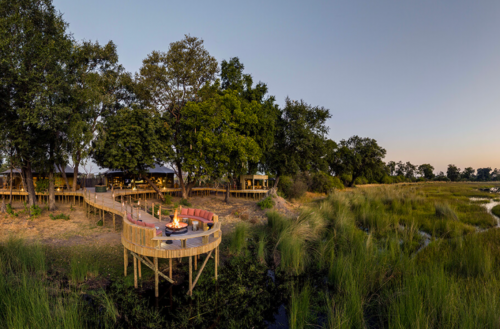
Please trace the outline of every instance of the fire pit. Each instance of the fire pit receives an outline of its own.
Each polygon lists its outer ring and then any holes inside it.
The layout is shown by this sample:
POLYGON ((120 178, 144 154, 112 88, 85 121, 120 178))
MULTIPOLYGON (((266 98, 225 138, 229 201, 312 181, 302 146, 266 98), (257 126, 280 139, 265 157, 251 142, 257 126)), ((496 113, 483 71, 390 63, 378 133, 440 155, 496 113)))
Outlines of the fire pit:
POLYGON ((165 228, 165 232, 166 236, 170 236, 172 234, 183 234, 188 232, 188 225, 187 223, 179 222, 177 215, 177 210, 175 210, 175 213, 172 222, 166 224, 165 228))

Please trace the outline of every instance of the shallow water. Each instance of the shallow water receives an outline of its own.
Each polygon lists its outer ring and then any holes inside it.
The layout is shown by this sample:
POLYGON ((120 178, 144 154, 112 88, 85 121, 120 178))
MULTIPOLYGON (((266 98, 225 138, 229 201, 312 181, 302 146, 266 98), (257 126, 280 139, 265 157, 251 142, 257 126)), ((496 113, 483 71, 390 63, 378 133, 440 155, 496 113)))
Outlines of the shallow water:
POLYGON ((484 198, 473 198, 475 197, 469 199, 472 201, 490 201, 487 203, 482 203, 481 206, 485 207, 490 215, 494 217, 497 222, 497 226, 495 227, 500 227, 500 218, 495 215, 492 213, 492 209, 496 206, 500 204, 500 202, 498 201, 493 201, 492 199, 484 198))

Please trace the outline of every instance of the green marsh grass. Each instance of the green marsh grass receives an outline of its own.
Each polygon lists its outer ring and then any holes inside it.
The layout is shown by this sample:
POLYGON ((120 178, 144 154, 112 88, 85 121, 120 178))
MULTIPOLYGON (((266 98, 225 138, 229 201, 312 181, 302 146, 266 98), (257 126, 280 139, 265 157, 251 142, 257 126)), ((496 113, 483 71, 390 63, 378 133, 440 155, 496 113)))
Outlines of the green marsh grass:
POLYGON ((299 292, 295 286, 292 290, 291 298, 289 308, 289 329, 302 329, 306 327, 310 311, 311 295, 311 291, 310 286, 306 284, 299 292))

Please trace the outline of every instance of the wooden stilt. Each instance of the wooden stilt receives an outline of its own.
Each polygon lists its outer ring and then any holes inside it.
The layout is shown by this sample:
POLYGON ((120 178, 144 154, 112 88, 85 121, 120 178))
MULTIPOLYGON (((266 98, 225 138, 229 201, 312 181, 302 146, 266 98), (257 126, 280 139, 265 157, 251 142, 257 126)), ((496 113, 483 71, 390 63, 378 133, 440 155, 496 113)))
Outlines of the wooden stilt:
POLYGON ((171 280, 172 278, 172 270, 173 272, 172 267, 172 262, 173 264, 172 259, 171 257, 169 260, 169 276, 171 280))
POLYGON ((192 256, 187 257, 189 258, 189 290, 188 295, 191 296, 192 296, 192 256))
POLYGON ((113 212, 113 225, 115 232, 116 230, 115 219, 115 215, 113 212))
POLYGON ((217 280, 218 274, 218 247, 216 247, 215 252, 215 280, 217 280))
POLYGON ((138 261, 138 272, 139 278, 142 278, 142 270, 141 261, 138 261))
POLYGON ((155 297, 159 297, 159 283, 158 266, 158 257, 154 257, 155 273, 155 297))
POLYGON ((127 276, 128 260, 128 252, 126 248, 124 248, 124 274, 125 278, 127 276))
POLYGON ((134 271, 134 287, 137 288, 138 288, 137 270, 137 261, 136 257, 133 257, 134 271))
POLYGON ((194 256, 194 269, 197 270, 197 261, 198 257, 196 256, 194 256))

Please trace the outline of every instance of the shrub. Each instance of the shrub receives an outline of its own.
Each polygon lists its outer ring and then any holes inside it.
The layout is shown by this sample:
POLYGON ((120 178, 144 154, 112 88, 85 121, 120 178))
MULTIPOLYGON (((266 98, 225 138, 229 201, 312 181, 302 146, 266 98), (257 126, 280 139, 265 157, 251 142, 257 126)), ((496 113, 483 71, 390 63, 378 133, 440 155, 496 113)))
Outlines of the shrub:
POLYGON ((62 213, 60 214, 55 216, 52 214, 50 214, 50 218, 53 220, 60 219, 69 220, 70 218, 70 216, 68 215, 66 215, 62 213))
POLYGON ((49 180, 47 179, 41 179, 36 182, 35 189, 36 193, 42 193, 46 192, 49 188, 49 180))
POLYGON ((342 181, 344 185, 349 185, 352 180, 352 175, 350 174, 342 174, 340 177, 340 178, 342 181))
POLYGON ((182 198, 179 202, 179 204, 183 206, 190 207, 191 205, 191 203, 186 199, 182 198))
POLYGON ((335 188, 335 182, 334 177, 331 176, 323 172, 317 172, 312 175, 312 180, 311 189, 313 192, 324 193, 328 193, 333 189, 335 188))
POLYGON ((262 210, 267 209, 268 209, 272 208, 275 204, 274 200, 269 196, 256 203, 262 210))
POLYGON ((340 190, 344 189, 344 185, 339 177, 335 176, 333 178, 332 176, 334 186, 332 186, 336 189, 339 189, 340 190))
POLYGON ((359 177, 355 179, 355 185, 361 185, 368 184, 368 180, 364 177, 359 177))
POLYGON ((297 199, 304 195, 308 188, 307 184, 304 180, 303 175, 297 175, 294 180, 290 176, 285 176, 281 177, 279 183, 279 187, 286 197, 290 199, 294 198, 297 199))
POLYGON ((382 184, 393 184, 393 178, 389 176, 388 177, 387 175, 383 177, 381 181, 382 184))
POLYGON ((172 199, 170 194, 166 194, 165 193, 164 198, 163 204, 166 205, 171 205, 172 203, 172 199))
POLYGON ((37 205, 32 205, 30 208, 30 214, 34 217, 36 218, 37 216, 41 215, 42 211, 42 209, 37 205))

